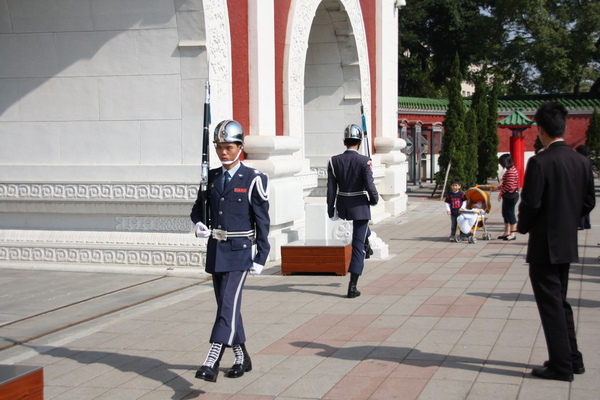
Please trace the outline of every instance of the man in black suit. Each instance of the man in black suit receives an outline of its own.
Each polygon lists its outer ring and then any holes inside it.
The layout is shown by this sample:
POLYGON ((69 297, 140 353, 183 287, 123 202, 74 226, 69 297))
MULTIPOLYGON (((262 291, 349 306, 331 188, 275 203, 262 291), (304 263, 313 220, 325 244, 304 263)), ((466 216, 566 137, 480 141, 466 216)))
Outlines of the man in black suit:
POLYGON ((379 197, 377 190, 374 184, 371 159, 358 153, 363 136, 361 129, 357 125, 353 124, 346 127, 344 133, 344 144, 347 149, 344 153, 332 157, 328 164, 327 204, 329 217, 333 220, 340 218, 353 221, 352 254, 349 269, 351 275, 348 289, 347 298, 354 298, 360 296, 357 286, 358 277, 362 274, 366 252, 365 244, 370 233, 368 223, 371 217, 370 206, 377 204, 379 197))
POLYGON ((585 372, 582 355, 578 349, 572 310, 567 298, 570 263, 578 261, 577 229, 581 217, 591 211, 595 205, 594 183, 591 164, 588 159, 570 148, 563 140, 567 111, 562 105, 550 102, 542 105, 535 114, 539 138, 544 146, 543 150, 529 160, 526 169, 519 210, 517 230, 522 234, 529 233, 529 237, 526 260, 529 264, 529 275, 546 340, 549 358, 541 368, 534 368, 531 374, 540 378, 567 381, 573 381, 573 374, 581 374, 585 372))

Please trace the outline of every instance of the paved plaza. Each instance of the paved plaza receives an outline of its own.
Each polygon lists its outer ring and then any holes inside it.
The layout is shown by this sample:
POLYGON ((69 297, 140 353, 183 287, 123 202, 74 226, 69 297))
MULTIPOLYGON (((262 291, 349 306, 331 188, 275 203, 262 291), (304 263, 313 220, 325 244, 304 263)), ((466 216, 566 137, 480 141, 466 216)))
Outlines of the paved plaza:
POLYGON ((359 284, 362 297, 345 299, 349 276, 317 275, 280 275, 280 262, 269 263, 261 276, 249 276, 244 293, 243 312, 253 369, 237 380, 224 377, 224 371, 233 364, 233 352, 227 349, 216 384, 193 378, 196 370, 204 360, 209 347, 208 340, 216 309, 211 282, 201 276, 164 276, 124 273, 72 272, 29 269, 0 269, 0 363, 44 366, 45 400, 148 400, 211 399, 217 400, 384 399, 507 399, 600 399, 600 205, 591 214, 592 229, 579 231, 580 263, 572 265, 569 295, 575 314, 579 342, 587 373, 575 376, 573 383, 543 380, 530 376, 530 370, 546 361, 545 343, 524 260, 527 236, 519 235, 514 242, 495 239, 502 229, 500 206, 494 193, 487 226, 494 239, 473 244, 448 242, 449 220, 439 196, 431 199, 432 186, 410 191, 408 212, 373 225, 372 229, 389 247, 389 258, 368 260, 359 284))

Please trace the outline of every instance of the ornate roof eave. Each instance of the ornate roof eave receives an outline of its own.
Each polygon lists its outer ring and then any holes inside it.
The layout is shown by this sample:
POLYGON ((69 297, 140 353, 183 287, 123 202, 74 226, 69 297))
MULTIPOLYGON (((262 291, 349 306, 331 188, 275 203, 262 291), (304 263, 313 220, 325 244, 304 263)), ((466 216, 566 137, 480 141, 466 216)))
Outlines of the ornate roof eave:
POLYGON ((498 126, 503 128, 518 129, 525 129, 536 125, 535 123, 522 113, 519 109, 515 109, 512 113, 505 118, 497 122, 498 126))

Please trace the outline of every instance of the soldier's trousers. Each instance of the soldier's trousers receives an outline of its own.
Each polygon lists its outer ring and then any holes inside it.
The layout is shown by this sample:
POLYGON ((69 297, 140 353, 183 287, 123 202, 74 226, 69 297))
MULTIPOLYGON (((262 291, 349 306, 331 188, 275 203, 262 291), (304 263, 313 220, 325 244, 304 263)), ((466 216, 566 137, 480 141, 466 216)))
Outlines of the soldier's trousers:
POLYGON ((217 303, 217 313, 210 340, 211 343, 222 343, 228 346, 245 343, 246 339, 243 324, 241 312, 242 291, 248 271, 229 271, 231 272, 217 273, 213 273, 213 283, 214 291, 217 303))
POLYGON ((349 272, 361 275, 364 268, 364 262, 366 253, 365 246, 366 239, 370 236, 370 230, 368 224, 369 220, 353 220, 352 252, 352 255, 349 267, 349 272))

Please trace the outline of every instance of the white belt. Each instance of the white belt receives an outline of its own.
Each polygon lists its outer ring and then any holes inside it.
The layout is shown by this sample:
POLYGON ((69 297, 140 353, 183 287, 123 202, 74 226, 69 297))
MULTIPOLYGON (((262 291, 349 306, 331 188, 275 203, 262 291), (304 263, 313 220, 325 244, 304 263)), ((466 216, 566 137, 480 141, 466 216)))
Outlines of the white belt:
POLYGON ((238 238, 242 237, 244 238, 253 239, 255 235, 255 230, 241 231, 237 231, 229 232, 224 230, 218 229, 212 229, 212 237, 219 241, 225 241, 229 238, 238 238))
POLYGON ((338 195, 342 196, 351 197, 355 196, 368 195, 366 191, 350 192, 343 192, 339 191, 338 194, 338 195))

